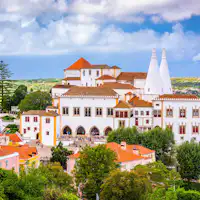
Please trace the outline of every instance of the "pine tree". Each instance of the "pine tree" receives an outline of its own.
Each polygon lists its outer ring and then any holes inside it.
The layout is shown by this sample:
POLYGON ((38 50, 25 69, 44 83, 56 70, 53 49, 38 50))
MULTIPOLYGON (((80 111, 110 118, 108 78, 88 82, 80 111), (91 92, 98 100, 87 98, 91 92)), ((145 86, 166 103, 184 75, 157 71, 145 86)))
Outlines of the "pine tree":
POLYGON ((8 69, 8 65, 6 64, 2 61, 0 61, 0 105, 2 108, 3 102, 4 100, 6 96, 7 96, 7 97, 11 95, 13 87, 12 81, 8 78, 10 78, 12 74, 10 70, 8 69))

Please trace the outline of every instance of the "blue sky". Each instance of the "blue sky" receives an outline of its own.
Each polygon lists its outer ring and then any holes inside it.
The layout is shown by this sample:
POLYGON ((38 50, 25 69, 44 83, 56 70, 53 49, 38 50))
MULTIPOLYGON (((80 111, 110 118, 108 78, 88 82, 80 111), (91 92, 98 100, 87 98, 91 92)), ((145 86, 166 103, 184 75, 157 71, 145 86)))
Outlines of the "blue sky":
POLYGON ((117 65, 121 67, 123 71, 147 71, 150 59, 152 48, 156 47, 159 63, 161 55, 161 49, 166 48, 171 77, 176 77, 187 76, 200 77, 200 9, 199 0, 147 0, 134 1, 130 0, 75 0, 71 1, 63 0, 8 0, 1 0, 0 7, 0 59, 9 64, 9 66, 13 73, 13 79, 48 78, 52 77, 59 78, 63 78, 63 69, 67 67, 81 57, 83 57, 93 64, 100 64, 117 65))

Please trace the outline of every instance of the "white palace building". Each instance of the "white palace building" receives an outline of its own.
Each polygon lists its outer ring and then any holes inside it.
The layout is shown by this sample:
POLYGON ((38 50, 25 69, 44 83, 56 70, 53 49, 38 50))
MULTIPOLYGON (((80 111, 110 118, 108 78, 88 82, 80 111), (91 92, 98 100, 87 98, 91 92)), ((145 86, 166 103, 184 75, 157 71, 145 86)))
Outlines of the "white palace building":
POLYGON ((46 111, 32 111, 24 112, 21 116, 20 130, 24 137, 29 140, 38 139, 45 145, 55 146, 58 138, 64 134, 74 136, 81 135, 92 136, 96 135, 105 136, 112 130, 122 127, 130 127, 135 126, 141 131, 149 130, 158 126, 162 128, 171 128, 175 135, 175 139, 178 144, 184 141, 189 141, 193 139, 200 142, 200 98, 194 95, 184 94, 173 94, 166 56, 165 48, 162 51, 162 60, 159 68, 155 50, 153 48, 148 73, 140 72, 121 72, 120 68, 116 66, 100 65, 94 65, 81 58, 69 67, 64 70, 64 77, 62 84, 54 86, 51 91, 53 101, 53 105, 46 108, 46 111))

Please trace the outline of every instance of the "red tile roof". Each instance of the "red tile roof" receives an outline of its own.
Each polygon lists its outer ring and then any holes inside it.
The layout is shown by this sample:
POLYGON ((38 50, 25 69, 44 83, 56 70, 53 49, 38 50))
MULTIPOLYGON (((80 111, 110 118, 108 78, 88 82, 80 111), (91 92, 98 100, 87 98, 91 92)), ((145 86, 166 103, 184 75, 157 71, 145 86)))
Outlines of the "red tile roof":
POLYGON ((27 111, 21 114, 24 115, 35 115, 44 116, 48 116, 50 117, 53 116, 51 117, 55 116, 59 116, 56 112, 52 111, 47 112, 44 110, 31 110, 27 111))
POLYGON ((133 85, 129 84, 124 84, 116 82, 112 83, 114 82, 110 83, 112 82, 107 82, 109 83, 104 83, 104 84, 99 86, 99 87, 104 88, 120 89, 136 89, 133 85))
POLYGON ((163 94, 165 95, 160 95, 159 98, 162 99, 198 99, 199 97, 195 95, 189 94, 163 94))
POLYGON ((23 142, 23 141, 20 135, 16 133, 10 134, 12 133, 7 133, 9 134, 0 134, 0 138, 2 136, 6 136, 10 138, 8 139, 12 142, 23 142))
POLYGON ((134 107, 152 107, 152 103, 147 101, 142 100, 135 96, 136 97, 134 97, 130 100, 129 101, 130 104, 134 107))
MULTIPOLYGON (((127 145, 126 143, 126 149, 122 149, 121 145, 114 142, 113 142, 105 144, 107 148, 109 148, 115 152, 117 156, 117 162, 124 162, 137 160, 146 159, 143 155, 154 153, 155 151, 144 147, 139 145, 127 145), (133 153, 133 149, 135 149, 139 150, 139 155, 133 153)), ((79 152, 77 153, 69 156, 69 158, 71 158, 75 159, 79 158, 80 154, 79 152)))
POLYGON ((120 101, 114 108, 132 108, 133 106, 128 103, 124 101, 120 101))
POLYGON ((115 80, 115 78, 109 75, 102 75, 102 76, 96 79, 97 80, 115 80))
POLYGON ((86 60, 83 58, 81 58, 78 60, 70 66, 64 70, 73 70, 88 69, 93 68, 91 64, 86 60))
POLYGON ((81 80, 80 77, 67 77, 62 80, 68 81, 75 80, 81 80))
POLYGON ((62 89, 65 88, 67 89, 75 86, 71 85, 68 85, 62 84, 58 84, 52 87, 55 88, 60 88, 62 89))
POLYGON ((110 68, 115 69, 121 69, 121 68, 117 66, 113 66, 110 68))
POLYGON ((121 72, 117 78, 117 80, 134 81, 132 80, 136 79, 146 79, 147 75, 147 73, 143 72, 121 72))
POLYGON ((105 64, 100 65, 100 64, 96 65, 92 65, 92 68, 95 69, 109 69, 111 68, 107 65, 105 64))
POLYGON ((27 160, 32 157, 32 154, 35 155, 39 154, 37 152, 37 151, 36 147, 31 147, 27 145, 24 145, 20 146, 0 146, 0 150, 1 149, 6 152, 10 154, 15 153, 13 152, 18 152, 19 154, 19 158, 22 159, 27 160))

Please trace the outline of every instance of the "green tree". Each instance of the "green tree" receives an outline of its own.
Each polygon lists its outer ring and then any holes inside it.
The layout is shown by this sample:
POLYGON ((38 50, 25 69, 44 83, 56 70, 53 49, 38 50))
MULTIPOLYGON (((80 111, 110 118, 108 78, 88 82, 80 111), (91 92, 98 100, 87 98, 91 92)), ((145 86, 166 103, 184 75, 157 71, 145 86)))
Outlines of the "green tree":
POLYGON ((2 103, 2 107, 3 111, 7 112, 11 110, 11 104, 12 104, 11 100, 11 96, 7 95, 4 95, 3 98, 2 103))
POLYGON ((178 200, 177 196, 176 191, 175 191, 172 189, 171 188, 167 190, 164 188, 156 188, 154 192, 153 193, 149 193, 146 198, 146 200, 178 200))
POLYGON ((10 95, 12 92, 13 85, 11 81, 12 80, 9 80, 12 74, 10 70, 8 69, 8 65, 4 63, 3 62, 2 60, 0 63, 0 104, 2 107, 3 101, 6 99, 3 97, 7 96, 11 96, 10 95))
POLYGON ((20 85, 14 92, 14 93, 11 99, 11 106, 18 106, 22 99, 23 100, 27 94, 27 87, 24 85, 20 85))
POLYGON ((134 172, 132 172, 116 170, 116 171, 111 172, 109 176, 105 179, 101 187, 100 199, 105 200, 122 200, 120 199, 127 200, 145 200, 148 193, 151 192, 151 185, 149 181, 145 178, 138 177, 134 172))
POLYGON ((176 191, 177 195, 177 199, 180 200, 199 200, 200 198, 200 192, 193 190, 191 190, 185 191, 184 188, 180 188, 176 191))
POLYGON ((52 104, 52 102, 50 94, 46 92, 36 91, 38 92, 34 92, 27 95, 26 96, 20 103, 19 106, 19 108, 21 112, 31 110, 42 110, 46 109, 47 106, 52 104))
POLYGON ((76 163, 74 171, 75 178, 77 186, 79 186, 83 193, 83 196, 87 198, 88 200, 92 200, 96 198, 96 194, 100 194, 100 188, 102 184, 104 179, 108 176, 111 171, 117 167, 117 165, 114 161, 116 160, 116 154, 112 150, 108 148, 107 149, 105 145, 99 145, 95 147, 92 147, 88 146, 84 147, 82 151, 80 151, 80 156, 76 163))
POLYGON ((67 148, 64 148, 62 142, 58 142, 60 143, 55 147, 53 147, 51 148, 52 156, 50 160, 52 162, 59 162, 64 169, 66 169, 66 164, 69 154, 70 156, 73 152, 68 150, 67 148))
POLYGON ((177 152, 177 160, 179 164, 180 174, 183 179, 185 179, 189 180, 194 179, 198 180, 200 177, 200 145, 199 143, 191 142, 186 142, 184 143, 178 147, 177 152))

